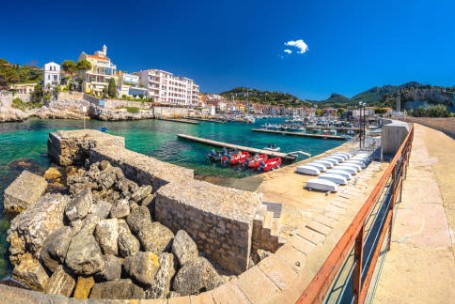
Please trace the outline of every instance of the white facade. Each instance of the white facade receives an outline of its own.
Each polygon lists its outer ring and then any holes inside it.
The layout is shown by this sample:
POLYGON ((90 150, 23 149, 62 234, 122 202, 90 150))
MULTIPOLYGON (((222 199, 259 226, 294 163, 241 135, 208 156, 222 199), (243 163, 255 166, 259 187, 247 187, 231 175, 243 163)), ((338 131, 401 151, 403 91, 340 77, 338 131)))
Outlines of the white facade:
POLYGON ((44 65, 44 88, 52 88, 60 84, 60 72, 61 68, 60 65, 54 62, 49 62, 44 65))
POLYGON ((176 76, 171 73, 165 71, 153 69, 137 72, 140 78, 140 82, 148 89, 149 96, 153 98, 155 102, 158 102, 163 104, 186 105, 197 105, 199 101, 199 87, 192 79, 176 76))
POLYGON ((134 74, 130 74, 121 72, 119 73, 118 82, 118 95, 119 97, 126 96, 134 96, 138 97, 142 95, 145 97, 149 96, 146 88, 141 88, 140 85, 139 76, 134 74))

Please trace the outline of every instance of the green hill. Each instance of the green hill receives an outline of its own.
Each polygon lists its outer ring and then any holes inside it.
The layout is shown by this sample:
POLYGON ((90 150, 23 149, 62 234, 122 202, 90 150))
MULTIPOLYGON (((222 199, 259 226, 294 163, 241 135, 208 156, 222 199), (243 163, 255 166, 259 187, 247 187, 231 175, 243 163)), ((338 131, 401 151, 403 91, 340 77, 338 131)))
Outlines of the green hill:
POLYGON ((282 104, 288 106, 307 106, 311 105, 308 102, 304 101, 293 95, 287 93, 272 91, 262 91, 260 90, 241 87, 238 87, 231 90, 224 92, 219 94, 229 101, 233 98, 236 100, 248 101, 254 103, 277 105, 282 104))
POLYGON ((40 82, 43 76, 42 70, 35 66, 22 65, 14 64, 9 63, 7 60, 0 58, 0 90, 4 89, 8 89, 10 85, 15 83, 36 82, 40 82))

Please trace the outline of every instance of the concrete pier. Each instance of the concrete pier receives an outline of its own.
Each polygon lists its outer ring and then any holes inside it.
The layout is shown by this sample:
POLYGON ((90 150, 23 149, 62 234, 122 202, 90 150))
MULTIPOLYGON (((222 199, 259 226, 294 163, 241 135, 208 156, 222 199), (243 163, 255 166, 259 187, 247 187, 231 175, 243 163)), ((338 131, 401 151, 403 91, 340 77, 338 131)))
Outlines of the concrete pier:
POLYGON ((154 119, 160 120, 174 122, 190 124, 196 125, 200 123, 196 121, 193 121, 185 119, 178 119, 162 118, 156 118, 154 119))
POLYGON ((252 153, 261 154, 265 154, 271 157, 279 157, 284 159, 288 161, 292 161, 296 160, 296 156, 290 155, 285 153, 266 150, 249 147, 223 142, 212 140, 202 138, 185 134, 177 134, 177 137, 180 138, 192 141, 209 145, 217 147, 224 147, 252 153))
POLYGON ((311 134, 297 132, 281 131, 262 129, 252 129, 253 132, 258 132, 276 134, 305 137, 318 138, 324 139, 341 140, 345 140, 348 138, 346 137, 334 135, 311 134))

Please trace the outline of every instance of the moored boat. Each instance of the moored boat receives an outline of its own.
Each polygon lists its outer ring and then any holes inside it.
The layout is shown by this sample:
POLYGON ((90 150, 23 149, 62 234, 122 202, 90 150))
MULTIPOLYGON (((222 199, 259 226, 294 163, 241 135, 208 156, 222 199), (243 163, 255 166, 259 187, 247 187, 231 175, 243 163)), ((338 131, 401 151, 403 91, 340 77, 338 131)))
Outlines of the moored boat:
POLYGON ((310 180, 306 183, 305 188, 309 190, 314 190, 326 192, 337 192, 338 188, 337 184, 331 181, 322 179, 314 179, 310 180))
POLYGON ((267 161, 268 157, 266 154, 258 154, 260 155, 256 155, 248 161, 247 166, 250 168, 257 168, 260 166, 261 162, 263 162, 267 161))
POLYGON ((320 174, 321 172, 319 169, 313 166, 307 165, 301 165, 296 168, 296 173, 298 173, 306 175, 311 175, 316 176, 320 174))
POLYGON ((280 157, 276 157, 268 159, 264 162, 261 162, 260 166, 257 168, 265 172, 276 169, 280 167, 282 161, 280 157))
POLYGON ((273 152, 277 152, 281 150, 282 149, 274 144, 270 144, 266 147, 262 149, 264 150, 273 151, 273 152))
POLYGON ((250 155, 249 152, 241 151, 237 152, 239 153, 235 153, 230 156, 229 163, 232 165, 242 164, 246 162, 250 155))

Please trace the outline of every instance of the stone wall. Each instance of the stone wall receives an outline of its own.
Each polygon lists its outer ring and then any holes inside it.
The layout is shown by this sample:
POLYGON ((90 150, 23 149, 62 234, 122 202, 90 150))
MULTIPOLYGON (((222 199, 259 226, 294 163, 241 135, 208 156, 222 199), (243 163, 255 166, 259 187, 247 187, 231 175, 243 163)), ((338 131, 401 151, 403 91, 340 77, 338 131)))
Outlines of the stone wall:
POLYGON ((113 149, 101 146, 90 150, 90 161, 95 162, 103 160, 107 160, 114 166, 120 167, 123 171, 126 177, 134 181, 140 185, 151 185, 155 191, 162 186, 171 182, 176 183, 181 183, 194 178, 194 174, 193 170, 188 169, 164 162, 158 160, 154 158, 120 147, 113 149))
POLYGON ((393 157, 400 147, 406 137, 410 131, 409 125, 404 122, 392 120, 385 120, 385 124, 382 129, 381 146, 381 157, 383 160, 385 156, 386 158, 393 157))
POLYGON ((84 94, 81 92, 59 92, 58 97, 58 101, 76 100, 83 100, 84 98, 84 94))
POLYGON ((251 244, 253 228, 253 221, 256 210, 261 202, 261 196, 256 193, 243 191, 214 185, 206 182, 193 180, 183 183, 171 183, 158 190, 155 205, 155 215, 157 220, 175 232, 182 229, 188 232, 203 253, 224 268, 238 274, 247 270, 251 251, 251 244))
POLYGON ((82 162, 88 155, 89 150, 100 146, 108 147, 113 150, 120 148, 124 148, 125 145, 124 138, 110 135, 96 130, 69 130, 67 131, 61 131, 53 133, 49 133, 48 146, 48 154, 55 162, 63 166, 71 165, 82 162))
POLYGON ((405 118, 400 118, 400 120, 407 122, 422 124, 423 125, 440 131, 455 139, 455 117, 443 118, 418 117, 407 117, 405 118))
POLYGON ((190 108, 170 107, 159 107, 159 106, 153 108, 155 117, 162 118, 171 118, 184 117, 188 117, 190 112, 190 108))

